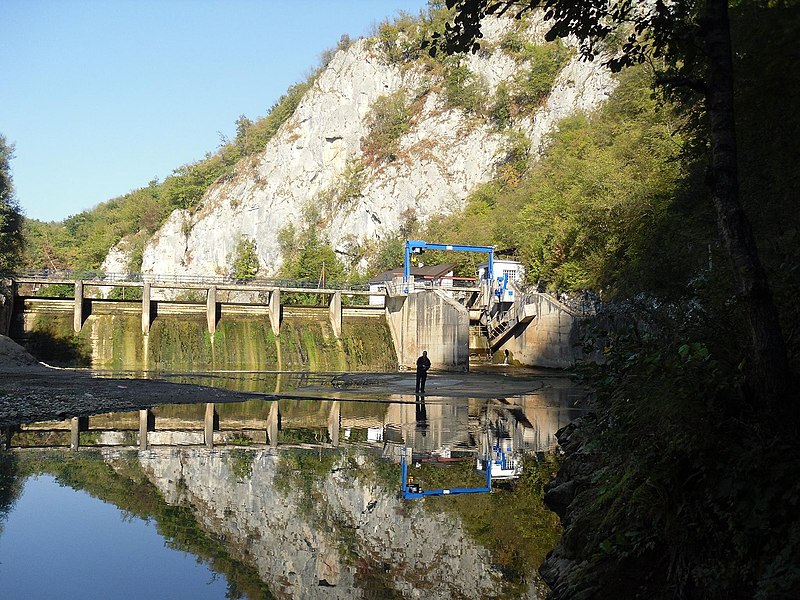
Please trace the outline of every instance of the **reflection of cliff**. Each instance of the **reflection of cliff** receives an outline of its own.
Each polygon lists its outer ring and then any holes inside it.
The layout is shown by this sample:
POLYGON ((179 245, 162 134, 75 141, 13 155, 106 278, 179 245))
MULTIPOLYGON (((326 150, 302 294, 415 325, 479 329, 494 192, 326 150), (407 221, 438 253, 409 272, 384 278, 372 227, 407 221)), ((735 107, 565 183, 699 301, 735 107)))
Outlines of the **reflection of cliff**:
POLYGON ((204 529, 224 538, 254 565, 275 596, 286 598, 340 598, 377 597, 480 598, 497 595, 502 589, 499 572, 491 567, 493 557, 470 539, 456 519, 424 510, 422 504, 407 504, 363 476, 368 468, 368 459, 362 455, 341 460, 310 453, 303 455, 277 455, 265 450, 250 452, 244 466, 230 455, 199 449, 140 453, 140 461, 146 473, 170 503, 189 503, 204 529))

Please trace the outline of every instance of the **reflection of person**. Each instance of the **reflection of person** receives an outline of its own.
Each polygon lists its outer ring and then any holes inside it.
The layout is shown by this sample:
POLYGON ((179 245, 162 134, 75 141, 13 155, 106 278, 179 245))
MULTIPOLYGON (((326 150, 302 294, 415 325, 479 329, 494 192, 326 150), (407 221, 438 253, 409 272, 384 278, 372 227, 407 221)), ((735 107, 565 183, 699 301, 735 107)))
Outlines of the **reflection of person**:
POLYGON ((431 365, 431 363, 427 356, 427 351, 423 351, 422 355, 416 360, 416 384, 415 391, 423 393, 425 392, 425 384, 427 377, 427 372, 431 365))
POLYGON ((415 410, 416 429, 425 437, 428 426, 426 406, 424 399, 424 396, 416 395, 415 410))

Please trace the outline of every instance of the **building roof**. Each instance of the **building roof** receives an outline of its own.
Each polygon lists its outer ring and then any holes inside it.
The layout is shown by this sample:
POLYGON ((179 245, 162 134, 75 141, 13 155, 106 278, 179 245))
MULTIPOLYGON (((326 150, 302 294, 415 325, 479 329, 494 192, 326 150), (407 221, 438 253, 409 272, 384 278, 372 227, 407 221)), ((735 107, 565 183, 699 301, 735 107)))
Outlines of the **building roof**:
MULTIPOLYGON (((418 279, 437 279, 446 275, 454 270, 456 264, 446 263, 445 264, 431 265, 420 267, 411 266, 409 270, 411 275, 418 279)), ((371 284, 378 284, 393 280, 396 277, 402 277, 404 273, 404 267, 400 266, 389 271, 384 272, 372 278, 369 282, 371 284)))

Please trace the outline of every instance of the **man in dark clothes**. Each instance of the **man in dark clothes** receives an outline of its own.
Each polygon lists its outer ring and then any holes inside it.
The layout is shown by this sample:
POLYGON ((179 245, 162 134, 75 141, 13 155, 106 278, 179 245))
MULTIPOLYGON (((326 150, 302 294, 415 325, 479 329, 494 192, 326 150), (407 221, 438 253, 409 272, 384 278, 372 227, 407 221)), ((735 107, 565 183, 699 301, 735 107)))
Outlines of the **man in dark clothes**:
POLYGON ((419 357, 416 362, 416 386, 415 391, 418 393, 425 393, 425 384, 427 377, 427 372, 431 365, 431 363, 427 356, 427 351, 423 351, 422 356, 419 357))

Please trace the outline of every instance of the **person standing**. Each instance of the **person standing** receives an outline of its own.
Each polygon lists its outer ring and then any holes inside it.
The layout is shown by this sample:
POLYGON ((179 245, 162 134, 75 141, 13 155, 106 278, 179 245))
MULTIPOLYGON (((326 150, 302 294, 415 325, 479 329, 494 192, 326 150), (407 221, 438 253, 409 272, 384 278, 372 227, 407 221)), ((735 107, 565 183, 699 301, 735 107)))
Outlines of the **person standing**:
POLYGON ((431 365, 431 363, 427 356, 427 351, 423 351, 422 355, 416 360, 416 384, 415 391, 418 393, 425 393, 425 385, 427 377, 427 372, 431 365))

